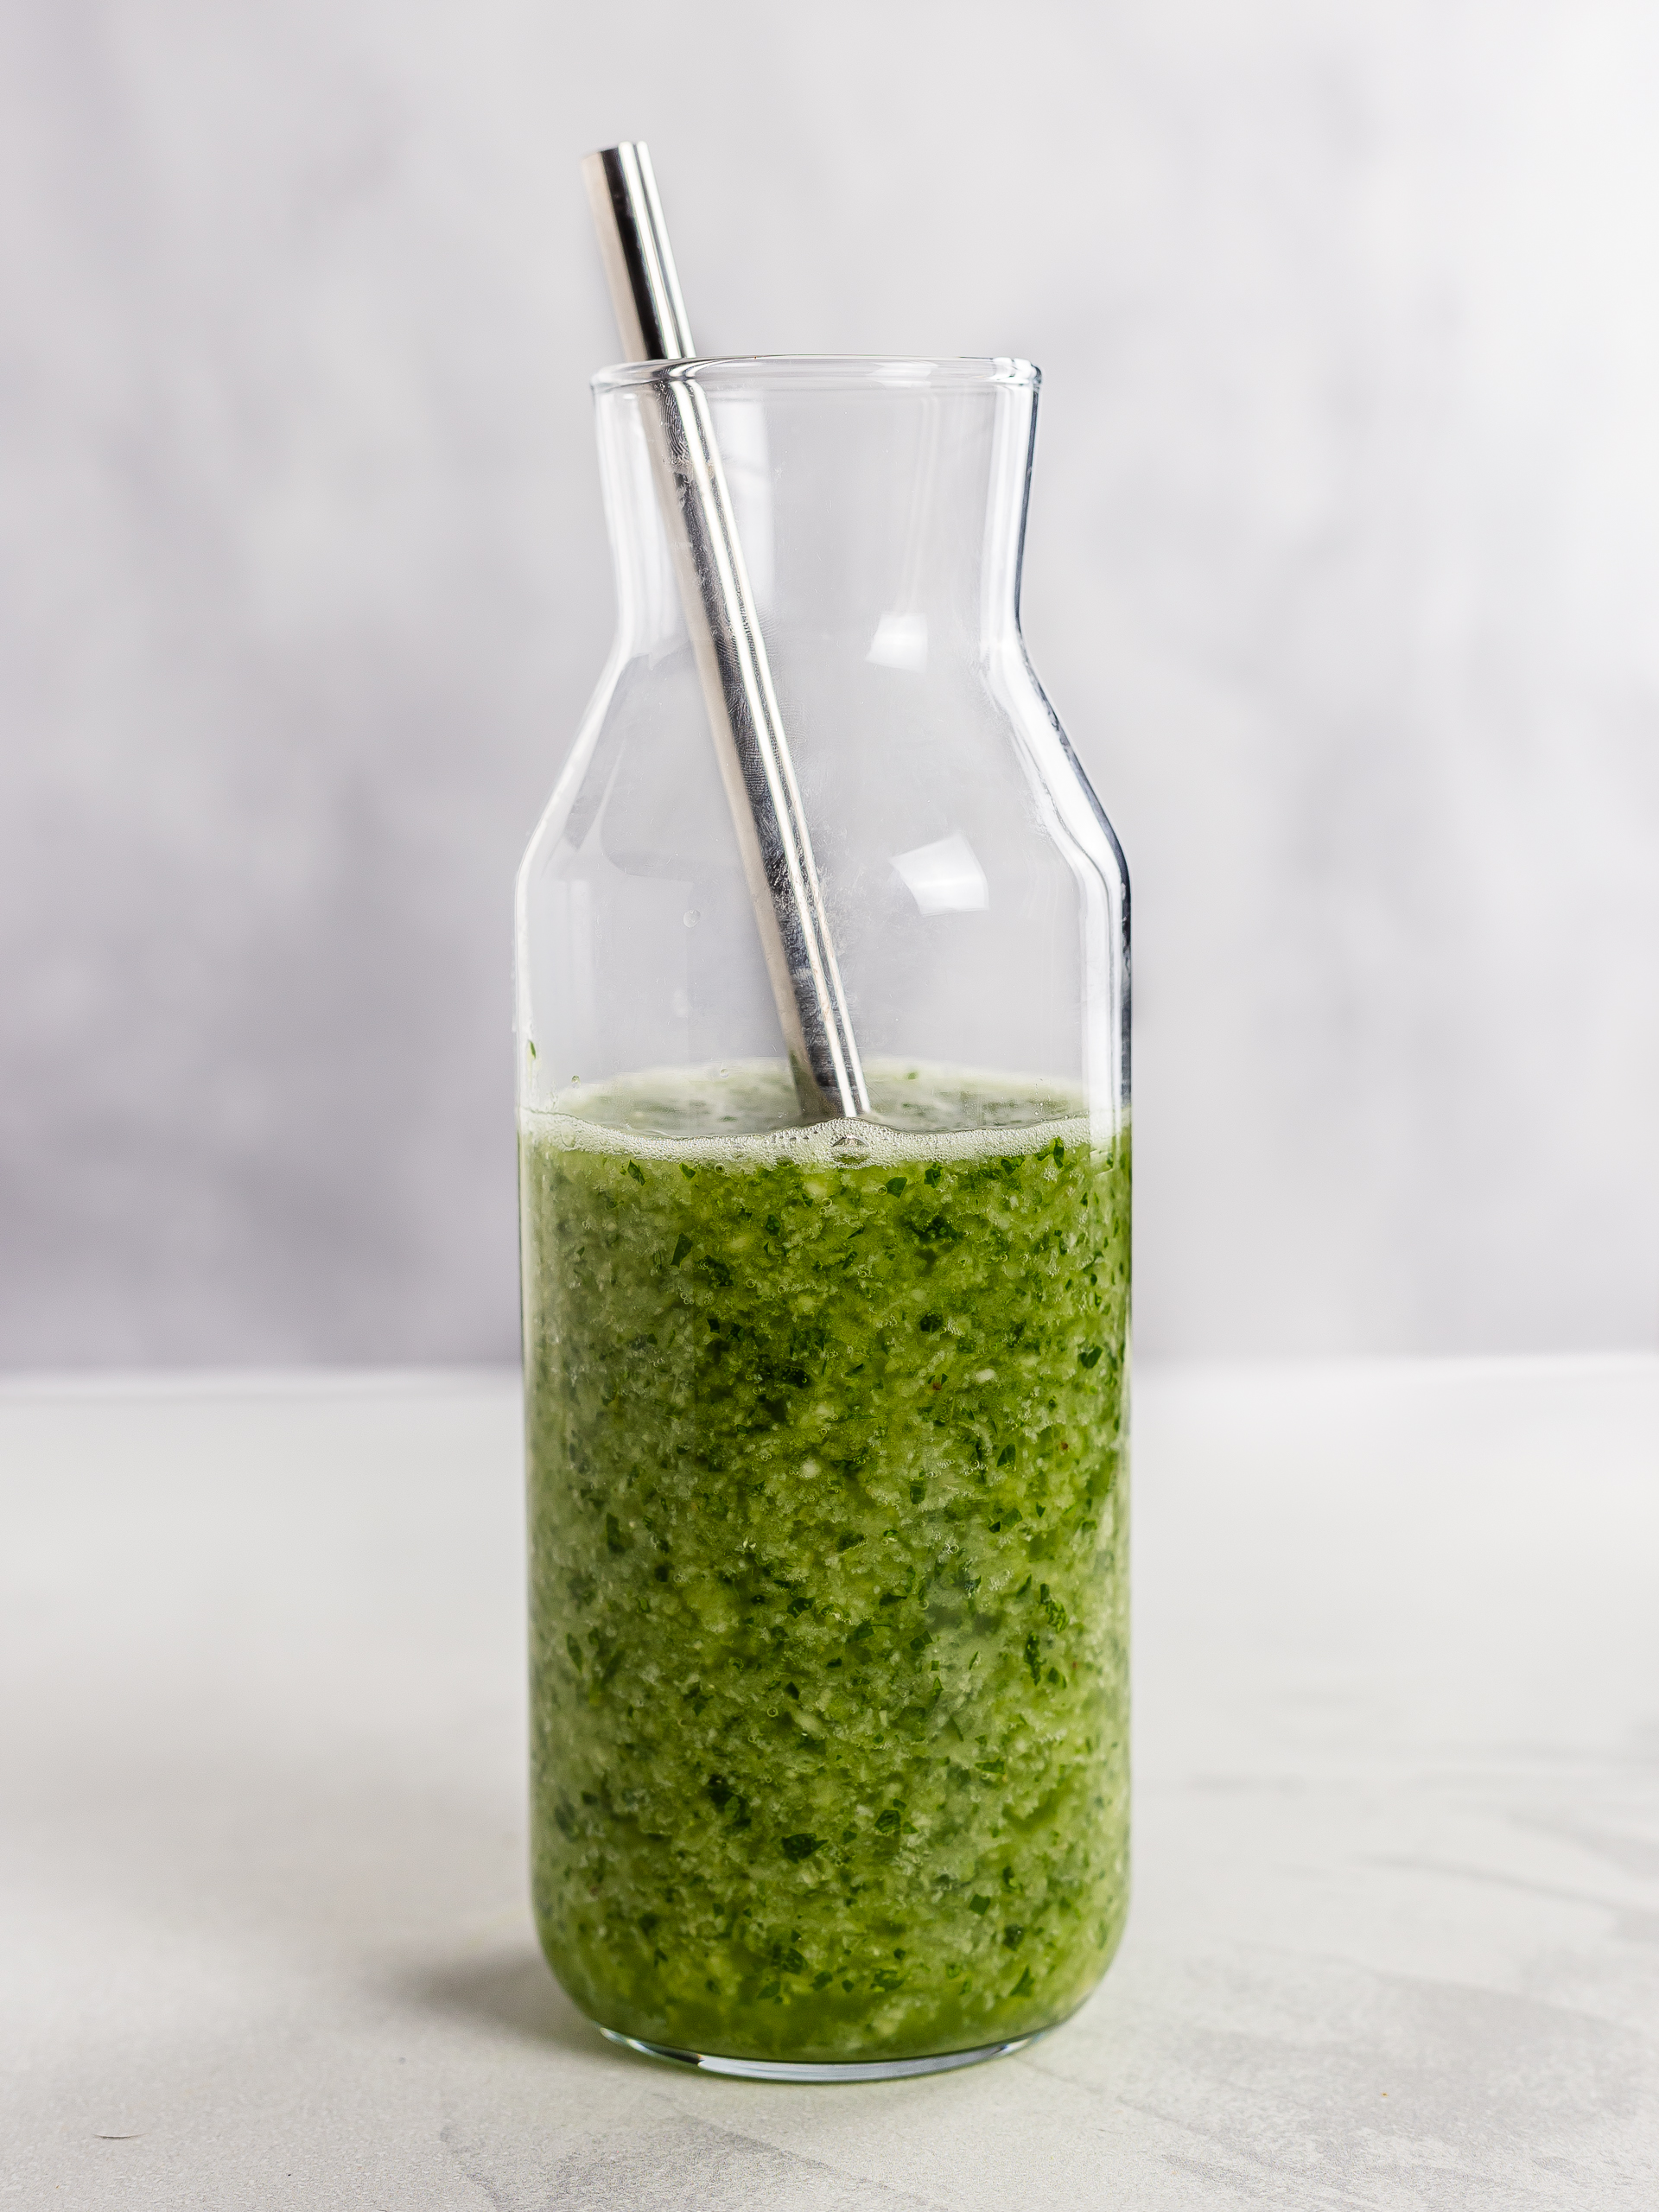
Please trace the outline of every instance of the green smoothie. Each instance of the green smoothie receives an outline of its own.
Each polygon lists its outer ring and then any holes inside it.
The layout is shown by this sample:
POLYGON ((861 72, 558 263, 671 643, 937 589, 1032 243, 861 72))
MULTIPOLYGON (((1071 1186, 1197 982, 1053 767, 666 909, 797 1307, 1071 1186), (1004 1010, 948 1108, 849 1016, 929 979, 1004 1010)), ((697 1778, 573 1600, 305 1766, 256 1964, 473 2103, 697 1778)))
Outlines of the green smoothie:
POLYGON ((1094 1986, 1116 1945, 1127 1906, 1128 1771, 1126 1402, 1129 1182, 1127 1141, 1094 1144, 1080 1100, 1062 1088, 893 1063, 870 1071, 876 1121, 791 1128, 788 1077, 770 1065, 635 1077, 575 1095, 581 1106, 522 1116, 521 1175, 531 1553, 533 1887, 541 1941, 566 1990, 600 2024, 647 2042, 740 2058, 826 2063, 942 2055, 1028 2034, 1065 2017, 1094 1986))

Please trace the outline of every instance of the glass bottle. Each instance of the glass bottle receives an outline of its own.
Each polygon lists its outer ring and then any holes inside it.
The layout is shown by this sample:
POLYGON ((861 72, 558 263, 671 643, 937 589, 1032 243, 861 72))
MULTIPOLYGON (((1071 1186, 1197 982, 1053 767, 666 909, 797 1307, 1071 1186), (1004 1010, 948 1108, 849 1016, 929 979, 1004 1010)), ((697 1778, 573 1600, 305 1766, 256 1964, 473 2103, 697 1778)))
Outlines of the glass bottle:
POLYGON ((619 618, 610 658, 518 879, 517 995, 531 1634, 533 1891, 541 1942, 566 1991, 609 2036, 731 2072, 811 2078, 930 2070, 1013 2048, 1070 2014, 1100 1979, 1122 1932, 1128 1870, 1127 1360, 1129 1282, 1128 893, 1122 853, 1030 667, 1019 627, 1020 573, 1039 375, 1021 361, 769 358, 627 365, 594 380, 619 618), (807 1121, 791 1074, 653 478, 652 426, 665 378, 695 378, 709 401, 868 1086, 869 1118, 807 1121))

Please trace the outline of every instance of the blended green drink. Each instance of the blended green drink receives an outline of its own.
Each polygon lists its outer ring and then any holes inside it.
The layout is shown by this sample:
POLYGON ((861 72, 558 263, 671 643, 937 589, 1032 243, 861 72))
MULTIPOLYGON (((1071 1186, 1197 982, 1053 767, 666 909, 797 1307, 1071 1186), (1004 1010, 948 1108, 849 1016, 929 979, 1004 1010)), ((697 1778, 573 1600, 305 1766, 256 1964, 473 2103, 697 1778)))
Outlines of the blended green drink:
POLYGON ((543 1946, 566 1990, 601 2025, 651 2044, 730 2057, 811 2063, 917 2058, 1027 2036, 1064 2018, 1094 1986, 1118 1942, 1127 1904, 1128 1771, 1126 1400, 1130 1173, 1126 1141, 1094 1144, 1079 1098, 1062 1088, 890 1063, 870 1071, 876 1120, 791 1128, 788 1077, 771 1066, 627 1078, 586 1093, 581 1109, 520 1119, 531 1546, 534 1898, 543 1946))

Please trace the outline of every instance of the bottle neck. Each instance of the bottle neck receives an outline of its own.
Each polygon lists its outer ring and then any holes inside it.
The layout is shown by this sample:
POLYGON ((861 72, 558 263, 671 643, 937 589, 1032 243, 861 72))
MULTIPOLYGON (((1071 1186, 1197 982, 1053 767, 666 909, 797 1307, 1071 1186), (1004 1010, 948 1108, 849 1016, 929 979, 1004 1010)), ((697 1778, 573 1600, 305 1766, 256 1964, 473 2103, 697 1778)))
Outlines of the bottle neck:
MULTIPOLYGON (((881 381, 802 376, 800 364, 700 364, 753 599, 766 636, 801 646, 815 637, 901 676, 925 675, 940 654, 991 653, 1017 639, 1019 584, 1038 386, 1034 371, 999 374, 1003 365, 976 364, 976 376, 881 381)), ((620 652, 658 659, 687 637, 668 533, 677 524, 659 456, 665 372, 599 383, 598 429, 606 505, 615 565, 620 652)), ((925 372, 935 365, 883 365, 925 372)))

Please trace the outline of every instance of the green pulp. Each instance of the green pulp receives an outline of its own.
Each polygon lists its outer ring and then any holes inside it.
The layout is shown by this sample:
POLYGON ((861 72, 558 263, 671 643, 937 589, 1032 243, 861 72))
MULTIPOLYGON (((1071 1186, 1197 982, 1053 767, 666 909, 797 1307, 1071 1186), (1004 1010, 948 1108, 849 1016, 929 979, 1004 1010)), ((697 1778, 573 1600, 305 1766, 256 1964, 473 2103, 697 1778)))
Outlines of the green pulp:
POLYGON ((768 1068, 631 1079, 584 1095, 581 1109, 523 1116, 521 1174, 531 1558, 533 1891, 543 1948, 571 1997, 600 2024, 645 2041, 732 2057, 817 2063, 923 2057, 1028 2035, 1065 2017, 1094 1986, 1117 1943, 1128 1899, 1126 1397, 1129 1185, 1127 1141, 1095 1144, 1077 1100, 1058 1090, 893 1065, 872 1078, 879 1120, 790 1129, 787 1077, 768 1068))

